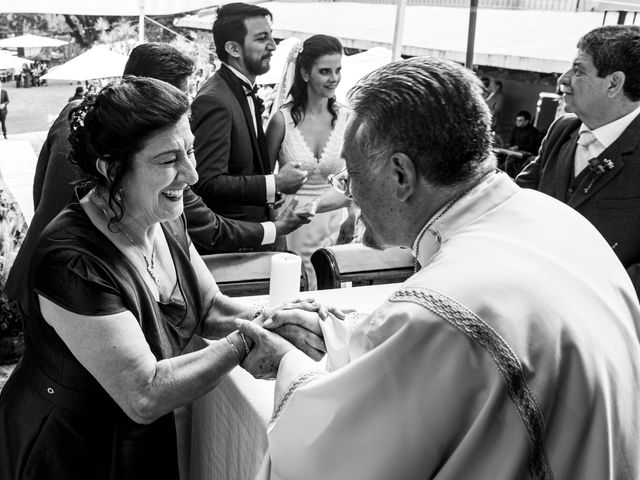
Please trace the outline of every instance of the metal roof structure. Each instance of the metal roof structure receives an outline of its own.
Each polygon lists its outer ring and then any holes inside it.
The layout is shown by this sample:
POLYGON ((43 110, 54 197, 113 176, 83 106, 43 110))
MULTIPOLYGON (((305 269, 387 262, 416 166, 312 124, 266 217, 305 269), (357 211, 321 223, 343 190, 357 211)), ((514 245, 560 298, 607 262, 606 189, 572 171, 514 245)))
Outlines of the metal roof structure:
MULTIPOLYGON (((477 15, 474 64, 478 65, 546 73, 560 73, 568 69, 575 54, 578 39, 588 31, 601 25, 603 20, 603 12, 584 12, 529 10, 480 9, 477 15)), ((274 13, 273 29, 275 38, 297 37, 303 39, 317 33, 332 35, 340 39, 346 47, 366 50, 375 46, 392 47, 396 7, 392 4, 373 4, 342 2, 309 2, 301 3, 274 1, 261 4, 274 13)), ((469 10, 464 8, 407 5, 405 18, 402 55, 429 55, 465 63, 469 10)), ((175 21, 176 26, 198 29, 210 30, 216 15, 210 11, 184 17, 175 21)))

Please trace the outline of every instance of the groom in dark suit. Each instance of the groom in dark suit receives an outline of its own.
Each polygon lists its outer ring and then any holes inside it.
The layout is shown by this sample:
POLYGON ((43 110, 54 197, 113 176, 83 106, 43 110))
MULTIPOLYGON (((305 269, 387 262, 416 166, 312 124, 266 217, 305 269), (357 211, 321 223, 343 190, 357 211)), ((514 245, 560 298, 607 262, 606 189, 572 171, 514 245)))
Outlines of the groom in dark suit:
MULTIPOLYGON (((192 102, 191 127, 195 137, 194 145, 199 179, 194 189, 214 212, 230 218, 262 223, 264 230, 263 247, 281 250, 284 245, 283 238, 272 246, 277 236, 287 232, 277 232, 272 220, 271 207, 281 193, 288 194, 295 193, 306 180, 307 173, 294 163, 284 166, 275 176, 267 152, 261 117, 261 100, 256 96, 254 83, 257 76, 267 72, 275 45, 271 32, 271 13, 263 7, 234 2, 219 8, 213 27, 213 34, 217 55, 223 66, 205 83, 192 102)), ((300 224, 307 222, 301 218, 300 224)))
POLYGON ((561 117, 552 125, 541 146, 538 157, 525 167, 516 180, 520 186, 539 190, 567 203, 593 223, 612 248, 627 270, 640 297, 640 26, 604 26, 587 33, 577 44, 578 52, 571 69, 562 75, 559 80, 566 111, 573 114, 561 117))

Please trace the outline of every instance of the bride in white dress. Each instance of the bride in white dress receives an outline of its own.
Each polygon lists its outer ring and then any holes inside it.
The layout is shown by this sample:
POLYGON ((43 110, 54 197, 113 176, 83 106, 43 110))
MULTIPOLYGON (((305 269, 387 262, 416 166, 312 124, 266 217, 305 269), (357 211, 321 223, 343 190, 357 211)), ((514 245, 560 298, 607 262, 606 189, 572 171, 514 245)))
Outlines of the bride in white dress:
POLYGON ((341 79, 342 45, 338 39, 325 35, 314 35, 292 49, 289 61, 295 61, 295 68, 288 100, 271 118, 266 131, 267 146, 272 165, 277 161, 280 167, 291 162, 297 163, 309 173, 306 182, 293 197, 298 201, 297 211, 313 216, 312 220, 287 236, 287 249, 300 255, 307 274, 310 290, 316 289, 316 276, 310 261, 311 254, 319 248, 336 243, 341 224, 347 217, 347 207, 352 202, 347 198, 338 194, 332 203, 328 204, 323 200, 322 213, 316 213, 317 198, 331 188, 327 177, 345 169, 345 163, 341 156, 345 125, 348 117, 348 109, 336 102, 335 91, 341 79))

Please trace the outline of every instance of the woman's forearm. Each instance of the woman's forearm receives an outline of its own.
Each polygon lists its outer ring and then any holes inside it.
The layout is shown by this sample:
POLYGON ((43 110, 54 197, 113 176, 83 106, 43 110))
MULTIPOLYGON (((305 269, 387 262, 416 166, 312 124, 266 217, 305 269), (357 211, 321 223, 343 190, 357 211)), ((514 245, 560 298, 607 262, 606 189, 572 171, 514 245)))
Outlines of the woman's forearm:
POLYGON ((217 293, 209 304, 208 311, 205 313, 202 331, 200 333, 204 338, 211 339, 218 339, 223 337, 236 330, 234 319, 239 318, 250 320, 254 318, 255 310, 245 306, 240 302, 217 291, 217 293))
POLYGON ((225 338, 211 342, 204 348, 195 352, 159 361, 155 365, 155 372, 150 382, 140 393, 138 399, 126 413, 135 421, 139 423, 149 423, 177 408, 192 402, 214 388, 240 361, 239 353, 244 357, 241 344, 237 338, 238 334, 234 333, 228 338, 234 344, 233 348, 225 338))
POLYGON ((349 206, 352 202, 350 198, 333 188, 330 188, 318 197, 315 201, 317 206, 316 213, 322 213, 335 210, 344 207, 349 206))

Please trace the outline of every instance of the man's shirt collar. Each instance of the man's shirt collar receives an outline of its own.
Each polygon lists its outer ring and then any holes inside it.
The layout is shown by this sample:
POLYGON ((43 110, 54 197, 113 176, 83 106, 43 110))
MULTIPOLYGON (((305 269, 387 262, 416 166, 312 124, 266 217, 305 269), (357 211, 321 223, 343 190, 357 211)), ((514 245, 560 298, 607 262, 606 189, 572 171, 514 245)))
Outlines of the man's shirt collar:
MULTIPOLYGON (((605 149, 615 142, 629 125, 631 124, 640 113, 640 106, 628 114, 612 122, 592 130, 592 132, 605 149)), ((590 129, 582 122, 579 133, 590 129)))
MULTIPOLYGON (((226 67, 229 68, 232 73, 236 76, 243 82, 251 86, 252 88, 254 85, 254 83, 249 81, 249 79, 242 73, 233 67, 228 64, 223 62, 226 67)), ((246 91, 246 86, 245 89, 246 91)))

